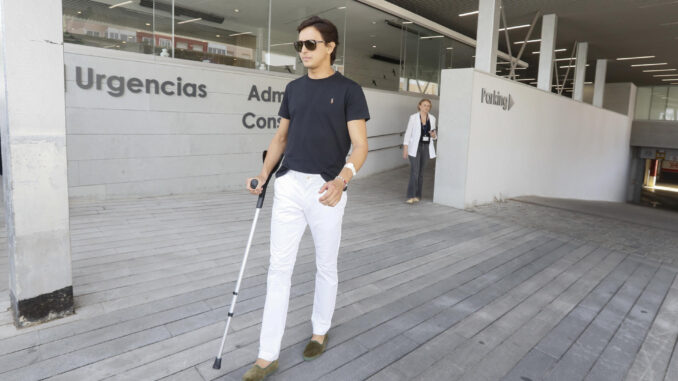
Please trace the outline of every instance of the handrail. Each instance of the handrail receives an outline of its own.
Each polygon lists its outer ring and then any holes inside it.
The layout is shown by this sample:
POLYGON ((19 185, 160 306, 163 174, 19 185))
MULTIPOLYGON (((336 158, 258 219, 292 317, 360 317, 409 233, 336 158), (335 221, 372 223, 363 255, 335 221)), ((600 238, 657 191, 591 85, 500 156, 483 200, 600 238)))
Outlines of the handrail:
POLYGON ((369 152, 372 152, 389 149, 398 148, 402 148, 402 144, 398 145, 397 145, 385 147, 375 149, 371 149, 367 151, 369 152))

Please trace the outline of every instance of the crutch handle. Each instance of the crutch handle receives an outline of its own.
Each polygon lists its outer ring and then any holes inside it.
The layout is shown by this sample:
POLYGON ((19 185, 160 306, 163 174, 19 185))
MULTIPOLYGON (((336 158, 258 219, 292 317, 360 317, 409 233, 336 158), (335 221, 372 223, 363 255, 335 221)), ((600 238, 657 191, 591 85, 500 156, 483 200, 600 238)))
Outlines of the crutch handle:
MULTIPOLYGON (((261 209, 263 205, 265 197, 266 190, 269 183, 274 173, 278 170, 280 166, 282 161, 282 157, 276 164, 273 171, 271 171, 268 177, 262 187, 262 191, 259 195, 256 208, 261 209)), ((253 179, 250 184, 251 188, 254 189, 258 184, 258 180, 253 179)), ((268 151, 263 151, 263 155, 262 161, 265 161, 266 156, 268 151)))

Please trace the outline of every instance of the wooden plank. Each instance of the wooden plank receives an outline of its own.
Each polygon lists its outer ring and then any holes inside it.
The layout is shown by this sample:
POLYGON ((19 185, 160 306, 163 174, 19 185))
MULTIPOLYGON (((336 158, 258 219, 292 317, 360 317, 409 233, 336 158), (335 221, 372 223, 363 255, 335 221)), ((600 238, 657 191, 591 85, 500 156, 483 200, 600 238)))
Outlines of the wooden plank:
POLYGON ((666 374, 667 380, 674 379, 678 379, 678 373, 667 374, 667 372, 676 341, 678 338, 678 306, 678 278, 674 278, 672 285, 651 327, 649 332, 636 356, 632 365, 625 378, 628 381, 640 381, 663 380, 666 374))

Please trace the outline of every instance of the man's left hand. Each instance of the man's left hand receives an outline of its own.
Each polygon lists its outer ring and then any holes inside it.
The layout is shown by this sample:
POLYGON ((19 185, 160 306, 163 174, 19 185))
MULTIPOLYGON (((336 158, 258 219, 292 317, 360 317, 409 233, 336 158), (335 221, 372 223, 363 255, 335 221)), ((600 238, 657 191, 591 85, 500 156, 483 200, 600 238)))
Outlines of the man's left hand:
POLYGON ((336 178, 334 180, 327 182, 323 185, 319 191, 320 195, 324 192, 326 193, 319 198, 320 203, 327 206, 333 207, 337 205, 341 199, 342 194, 344 186, 343 180, 336 178))

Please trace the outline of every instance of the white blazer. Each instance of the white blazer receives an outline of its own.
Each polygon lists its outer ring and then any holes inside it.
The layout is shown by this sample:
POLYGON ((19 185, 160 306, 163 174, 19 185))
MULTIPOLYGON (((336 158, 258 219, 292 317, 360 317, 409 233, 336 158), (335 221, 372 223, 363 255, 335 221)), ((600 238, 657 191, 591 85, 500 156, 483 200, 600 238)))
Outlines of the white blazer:
MULTIPOLYGON (((404 138, 403 145, 408 145, 408 155, 411 156, 416 157, 421 133, 421 122, 420 113, 418 112, 410 116, 404 138)), ((431 126, 431 131, 436 130, 436 118, 430 112, 428 115, 431 126)), ((431 159, 436 157, 434 145, 432 141, 428 144, 429 148, 429 155, 431 159)))

